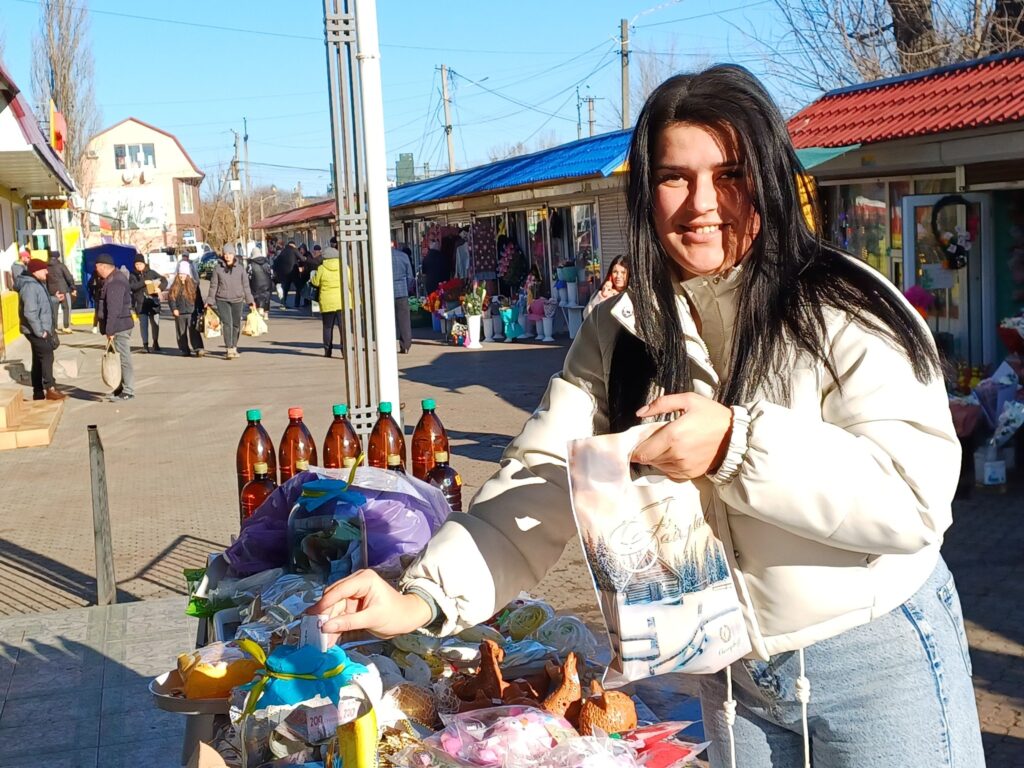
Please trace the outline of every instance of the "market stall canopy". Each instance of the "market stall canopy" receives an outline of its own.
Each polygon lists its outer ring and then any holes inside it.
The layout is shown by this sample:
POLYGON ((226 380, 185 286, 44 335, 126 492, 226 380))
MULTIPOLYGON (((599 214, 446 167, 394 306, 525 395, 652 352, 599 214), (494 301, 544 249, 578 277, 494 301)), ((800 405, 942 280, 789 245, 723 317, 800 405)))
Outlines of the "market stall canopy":
POLYGON ((134 260, 139 251, 133 246, 111 243, 107 243, 83 249, 82 254, 82 269, 81 280, 83 285, 87 283, 94 271, 97 257, 103 254, 109 255, 114 261, 115 267, 119 268, 123 267, 129 270, 133 269, 134 260))
MULTIPOLYGON (((389 203, 392 208, 424 204, 582 178, 605 177, 628 171, 627 157, 632 133, 631 129, 586 138, 527 155, 513 157, 482 166, 400 186, 389 191, 389 203)), ((806 170, 857 147, 848 146, 837 148, 810 148, 796 152, 806 170)))
POLYGON ((1024 121, 1024 51, 1016 51, 925 71, 847 87, 831 91, 796 114, 787 125, 797 148, 840 148, 855 144, 867 144, 1024 121))
POLYGON ((45 139, 32 112, 23 96, 4 66, 0 62, 0 186, 16 190, 21 197, 47 196, 68 194, 74 190, 74 185, 63 163, 45 139))
POLYGON ((526 187, 557 181, 610 175, 620 167, 628 151, 631 131, 627 130, 590 137, 527 155, 517 156, 485 165, 405 185, 389 190, 389 203, 392 208, 526 187))
POLYGON ((295 225, 317 220, 337 218, 337 208, 334 199, 315 203, 268 216, 258 221, 253 225, 254 229, 263 230, 270 230, 291 225, 295 225))

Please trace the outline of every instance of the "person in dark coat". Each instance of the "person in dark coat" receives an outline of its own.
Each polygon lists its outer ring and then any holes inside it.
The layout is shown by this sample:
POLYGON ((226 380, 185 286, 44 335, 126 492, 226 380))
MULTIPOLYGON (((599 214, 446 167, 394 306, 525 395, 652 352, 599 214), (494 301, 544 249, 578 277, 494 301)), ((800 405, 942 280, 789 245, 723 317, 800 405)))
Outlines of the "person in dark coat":
POLYGON ((167 289, 167 279, 150 268, 142 255, 137 255, 134 262, 134 270, 129 277, 129 282, 132 298, 133 309, 139 317, 139 324, 144 350, 148 353, 150 349, 149 341, 150 331, 152 332, 154 352, 160 352, 159 340, 160 292, 167 289))
POLYGON ((49 250, 49 256, 47 274, 47 287, 55 305, 55 322, 58 320, 59 308, 63 308, 63 324, 58 323, 58 333, 72 334, 71 325, 71 305, 73 297, 77 296, 76 284, 73 276, 57 251, 49 250))
POLYGON ((48 278, 48 263, 38 259, 31 259, 17 277, 15 283, 19 296, 19 310, 20 330, 30 345, 32 353, 32 363, 31 376, 34 400, 63 400, 67 396, 55 389, 55 382, 53 373, 54 351, 57 345, 55 312, 51 298, 45 286, 48 278))
POLYGON ((270 263, 257 245, 251 249, 247 267, 249 283, 253 298, 257 308, 265 319, 268 318, 273 284, 273 275, 270 263))
POLYGON ((450 270, 442 253, 438 248, 436 241, 431 241, 428 251, 422 262, 422 270, 424 278, 424 289, 428 294, 436 290, 439 283, 448 280, 450 276, 450 270))
POLYGON ((198 358, 205 355, 203 339, 197 328, 197 320, 204 307, 200 286, 193 278, 189 263, 183 261, 178 264, 174 280, 168 292, 168 305, 174 318, 177 341, 180 350, 184 356, 191 356, 193 351, 198 358))
POLYGON ((294 274, 294 282, 296 286, 296 291, 297 299, 296 306, 301 307, 305 305, 306 301, 306 288, 310 278, 311 267, 310 264, 310 254, 304 243, 298 247, 298 257, 294 274))
POLYGON ((102 280, 102 286, 97 307, 100 331, 111 341, 120 356, 122 379, 121 386, 107 399, 111 401, 130 400, 134 398, 133 371, 130 340, 133 327, 131 291, 127 276, 115 267, 113 258, 106 254, 100 254, 96 260, 95 270, 102 280))
MULTIPOLYGON (((273 266, 274 278, 276 284, 283 287, 283 293, 280 294, 282 305, 287 307, 287 301, 288 293, 295 284, 294 280, 298 263, 299 254, 293 241, 289 241, 276 259, 273 266)), ((299 298, 297 294, 295 304, 298 305, 299 298)))

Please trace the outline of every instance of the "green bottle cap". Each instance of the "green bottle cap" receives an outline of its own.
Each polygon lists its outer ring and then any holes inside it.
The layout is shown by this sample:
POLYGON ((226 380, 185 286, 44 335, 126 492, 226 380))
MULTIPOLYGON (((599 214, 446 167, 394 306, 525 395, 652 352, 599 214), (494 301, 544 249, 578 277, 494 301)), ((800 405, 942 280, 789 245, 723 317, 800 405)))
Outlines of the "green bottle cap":
POLYGON ((261 421, 261 411, 258 409, 250 409, 246 411, 246 419, 249 421, 261 421))
POLYGON ((392 403, 385 401, 379 404, 379 413, 384 414, 392 414, 392 403))
POLYGON ((422 406, 423 410, 427 411, 431 411, 436 409, 436 404, 434 400, 429 398, 422 400, 422 406))
POLYGON ((348 413, 348 408, 347 404, 337 404, 332 407, 333 415, 338 416, 346 416, 348 413))

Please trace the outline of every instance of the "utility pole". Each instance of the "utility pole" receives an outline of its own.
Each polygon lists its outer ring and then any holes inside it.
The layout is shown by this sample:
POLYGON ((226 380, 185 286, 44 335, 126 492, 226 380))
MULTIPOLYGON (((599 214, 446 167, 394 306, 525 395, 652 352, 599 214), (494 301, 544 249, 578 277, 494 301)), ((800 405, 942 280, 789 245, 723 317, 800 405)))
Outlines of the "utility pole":
POLYGON ((577 85, 576 90, 577 101, 576 99, 577 107, 577 139, 582 139, 581 105, 581 101, 579 92, 579 88, 577 85))
POLYGON ((628 129, 630 125, 630 102, 629 63, 629 54, 628 23, 627 19, 621 19, 620 26, 621 83, 621 101, 622 129, 628 129))
POLYGON ((248 244, 252 237, 251 183, 248 148, 247 118, 243 117, 243 145, 245 170, 244 181, 244 192, 246 212, 246 230, 244 242, 242 249, 244 253, 238 255, 240 259, 247 256, 248 244))
POLYGON ((589 136, 594 137, 596 119, 595 118, 595 97, 587 97, 588 107, 589 136))
POLYGON ((445 131, 447 136, 448 170, 450 174, 455 171, 453 133, 453 129, 451 117, 450 100, 448 85, 448 70, 447 66, 443 64, 441 68, 442 92, 444 109, 445 131))
POLYGON ((240 137, 237 131, 232 130, 234 137, 234 153, 230 168, 230 188, 233 194, 235 227, 235 242, 239 240, 241 233, 241 216, 240 205, 241 199, 240 194, 241 188, 241 184, 239 172, 239 141, 240 137))

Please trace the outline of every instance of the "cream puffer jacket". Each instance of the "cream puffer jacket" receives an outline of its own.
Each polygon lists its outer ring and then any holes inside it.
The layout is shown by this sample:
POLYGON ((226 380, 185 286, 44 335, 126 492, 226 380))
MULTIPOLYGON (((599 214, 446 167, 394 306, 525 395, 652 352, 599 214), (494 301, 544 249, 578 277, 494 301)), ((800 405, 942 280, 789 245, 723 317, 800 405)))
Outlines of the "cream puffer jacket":
MULTIPOLYGON (((959 474, 960 454, 942 380, 921 384, 903 354, 838 311, 826 312, 828 339, 840 381, 836 383, 820 363, 795 355, 783 373, 790 378, 791 400, 787 408, 763 397, 745 404, 751 420, 745 439, 733 440, 729 451, 740 467, 729 482, 695 481, 714 502, 711 523, 725 544, 756 656, 764 657, 808 646, 883 615, 910 598, 934 569, 945 529, 951 524, 951 502, 959 474)), ((442 635, 484 621, 521 591, 538 583, 576 532, 570 505, 566 467, 567 441, 608 431, 606 388, 614 343, 620 327, 635 333, 629 296, 603 302, 583 325, 568 354, 562 372, 551 379, 542 403, 506 450, 499 471, 480 490, 467 514, 454 513, 404 575, 403 588, 418 587, 435 599, 443 617, 442 635)), ((741 270, 724 279, 695 278, 680 285, 678 302, 697 393, 712 397, 728 362, 741 270), (691 303, 701 319, 700 336, 689 309, 691 303)))

